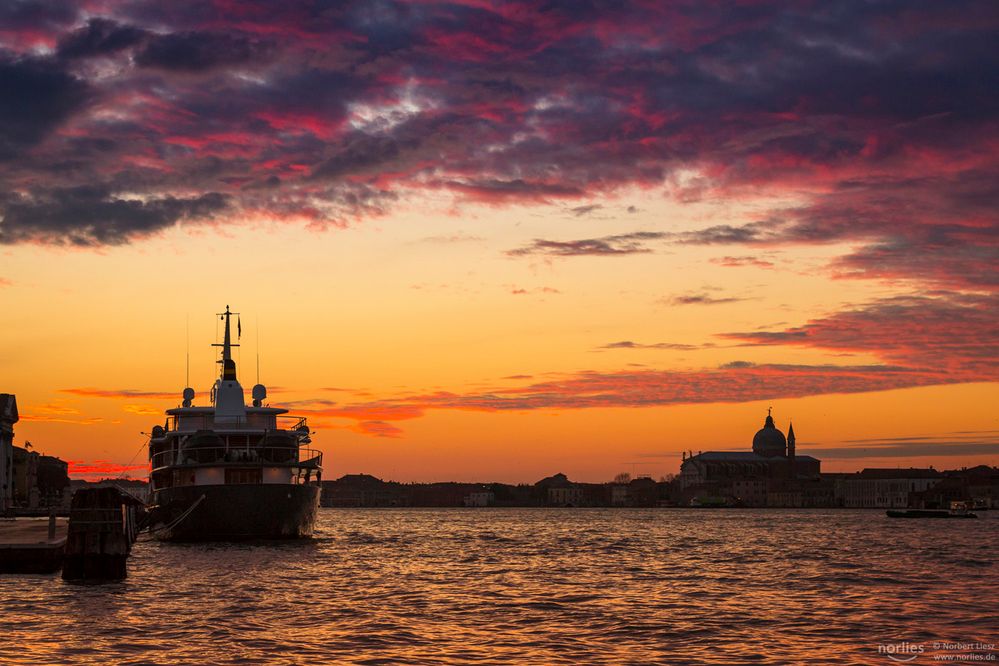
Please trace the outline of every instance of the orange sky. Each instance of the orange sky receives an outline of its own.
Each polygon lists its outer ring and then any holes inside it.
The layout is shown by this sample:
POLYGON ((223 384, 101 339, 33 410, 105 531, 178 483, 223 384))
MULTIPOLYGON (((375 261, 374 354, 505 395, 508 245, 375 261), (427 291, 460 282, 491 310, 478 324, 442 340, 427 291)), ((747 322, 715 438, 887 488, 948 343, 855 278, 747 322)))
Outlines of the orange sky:
MULTIPOLYGON (((4 250, 8 320, 2 334, 6 389, 17 394, 22 417, 16 437, 95 473, 144 463, 143 436, 178 399, 184 385, 186 329, 190 328, 191 381, 202 403, 216 371, 211 344, 220 333, 214 314, 228 304, 243 314, 243 346, 236 357, 246 390, 256 381, 255 357, 259 334, 261 381, 271 387, 270 402, 309 415, 326 458, 327 477, 360 471, 398 480, 473 480, 530 481, 560 470, 579 480, 601 481, 621 471, 658 476, 678 472, 680 450, 747 449, 770 404, 782 430, 794 419, 800 450, 822 457, 825 471, 850 471, 866 466, 933 465, 939 468, 999 462, 994 451, 947 455, 947 445, 995 443, 997 384, 980 382, 839 394, 760 377, 761 400, 743 388, 732 398, 715 381, 697 389, 703 374, 734 362, 805 366, 878 364, 878 353, 789 346, 748 346, 729 343, 719 333, 789 328, 892 293, 883 283, 834 280, 814 268, 825 260, 820 252, 775 250, 773 268, 723 266, 710 260, 731 250, 660 251, 621 257, 589 256, 525 260, 497 251, 561 231, 573 216, 557 204, 515 210, 470 206, 444 216, 427 204, 405 214, 348 229, 319 231, 260 220, 237 228, 177 228, 140 244, 86 251, 28 245, 4 250), (548 391, 529 390, 530 404, 483 406, 481 396, 520 397, 534 384, 577 381, 581 373, 651 373, 680 373, 681 383, 704 393, 693 398, 652 396, 647 407, 616 395, 594 403, 591 390, 549 400, 548 391), (744 300, 712 304, 675 304, 671 297, 700 293, 732 295, 744 300), (887 452, 866 440, 905 438, 917 449, 887 452), (605 347, 628 340, 634 346, 605 347)), ((703 215, 725 215, 725 205, 685 208, 648 192, 604 201, 605 214, 584 223, 592 237, 611 233, 630 204, 650 221, 669 216, 677 226, 703 215)))

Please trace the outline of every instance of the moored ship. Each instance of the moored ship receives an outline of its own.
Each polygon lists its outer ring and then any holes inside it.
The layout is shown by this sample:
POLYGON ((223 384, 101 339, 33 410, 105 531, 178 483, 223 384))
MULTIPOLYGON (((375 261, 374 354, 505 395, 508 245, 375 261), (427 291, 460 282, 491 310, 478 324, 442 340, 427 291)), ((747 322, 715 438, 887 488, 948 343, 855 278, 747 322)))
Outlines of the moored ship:
POLYGON ((182 407, 167 410, 166 425, 153 427, 149 446, 151 503, 150 532, 161 540, 186 541, 305 538, 313 533, 319 503, 323 454, 310 448, 311 435, 306 419, 287 415, 288 410, 263 405, 267 389, 259 383, 252 388, 252 405, 247 406, 233 360, 230 321, 233 314, 228 308, 220 315, 225 324, 220 360, 221 372, 213 387, 210 406, 194 406, 195 390, 184 388, 182 407))

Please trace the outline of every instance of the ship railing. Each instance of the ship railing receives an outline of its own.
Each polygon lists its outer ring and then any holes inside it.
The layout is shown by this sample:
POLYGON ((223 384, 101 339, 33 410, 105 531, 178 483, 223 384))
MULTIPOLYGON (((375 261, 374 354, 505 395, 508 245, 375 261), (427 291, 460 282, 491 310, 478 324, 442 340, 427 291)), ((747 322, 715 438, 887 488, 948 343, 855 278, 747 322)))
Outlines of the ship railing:
POLYGON ((307 417, 288 415, 250 414, 244 417, 224 417, 217 421, 214 414, 192 414, 188 415, 172 415, 167 418, 166 431, 228 430, 278 430, 308 432, 307 417))
POLYGON ((251 446, 247 447, 232 446, 234 447, 189 447, 156 452, 150 459, 152 469, 180 465, 244 464, 265 466, 272 465, 311 468, 321 467, 323 454, 319 450, 286 446, 266 447, 251 446))

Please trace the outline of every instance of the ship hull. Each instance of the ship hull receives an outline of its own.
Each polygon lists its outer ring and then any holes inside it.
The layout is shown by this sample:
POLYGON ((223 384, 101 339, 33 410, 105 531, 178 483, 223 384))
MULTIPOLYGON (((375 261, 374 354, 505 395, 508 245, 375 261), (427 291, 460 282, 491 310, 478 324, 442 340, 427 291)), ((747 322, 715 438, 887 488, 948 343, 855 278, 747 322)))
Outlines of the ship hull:
POLYGON ((195 485, 164 488, 155 492, 155 505, 151 510, 150 531, 155 538, 164 541, 228 541, 262 539, 291 539, 310 538, 313 533, 319 505, 320 489, 318 485, 262 484, 235 485, 195 485))

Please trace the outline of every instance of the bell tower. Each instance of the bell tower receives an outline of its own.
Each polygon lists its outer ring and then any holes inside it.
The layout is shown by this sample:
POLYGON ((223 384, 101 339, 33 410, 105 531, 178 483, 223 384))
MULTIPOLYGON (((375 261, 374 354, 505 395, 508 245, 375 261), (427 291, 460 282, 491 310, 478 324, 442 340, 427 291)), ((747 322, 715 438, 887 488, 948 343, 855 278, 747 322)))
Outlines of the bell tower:
POLYGON ((789 423, 789 428, 787 436, 787 454, 789 469, 789 475, 792 480, 796 478, 795 457, 796 453, 795 442, 795 435, 793 429, 793 424, 789 423))

